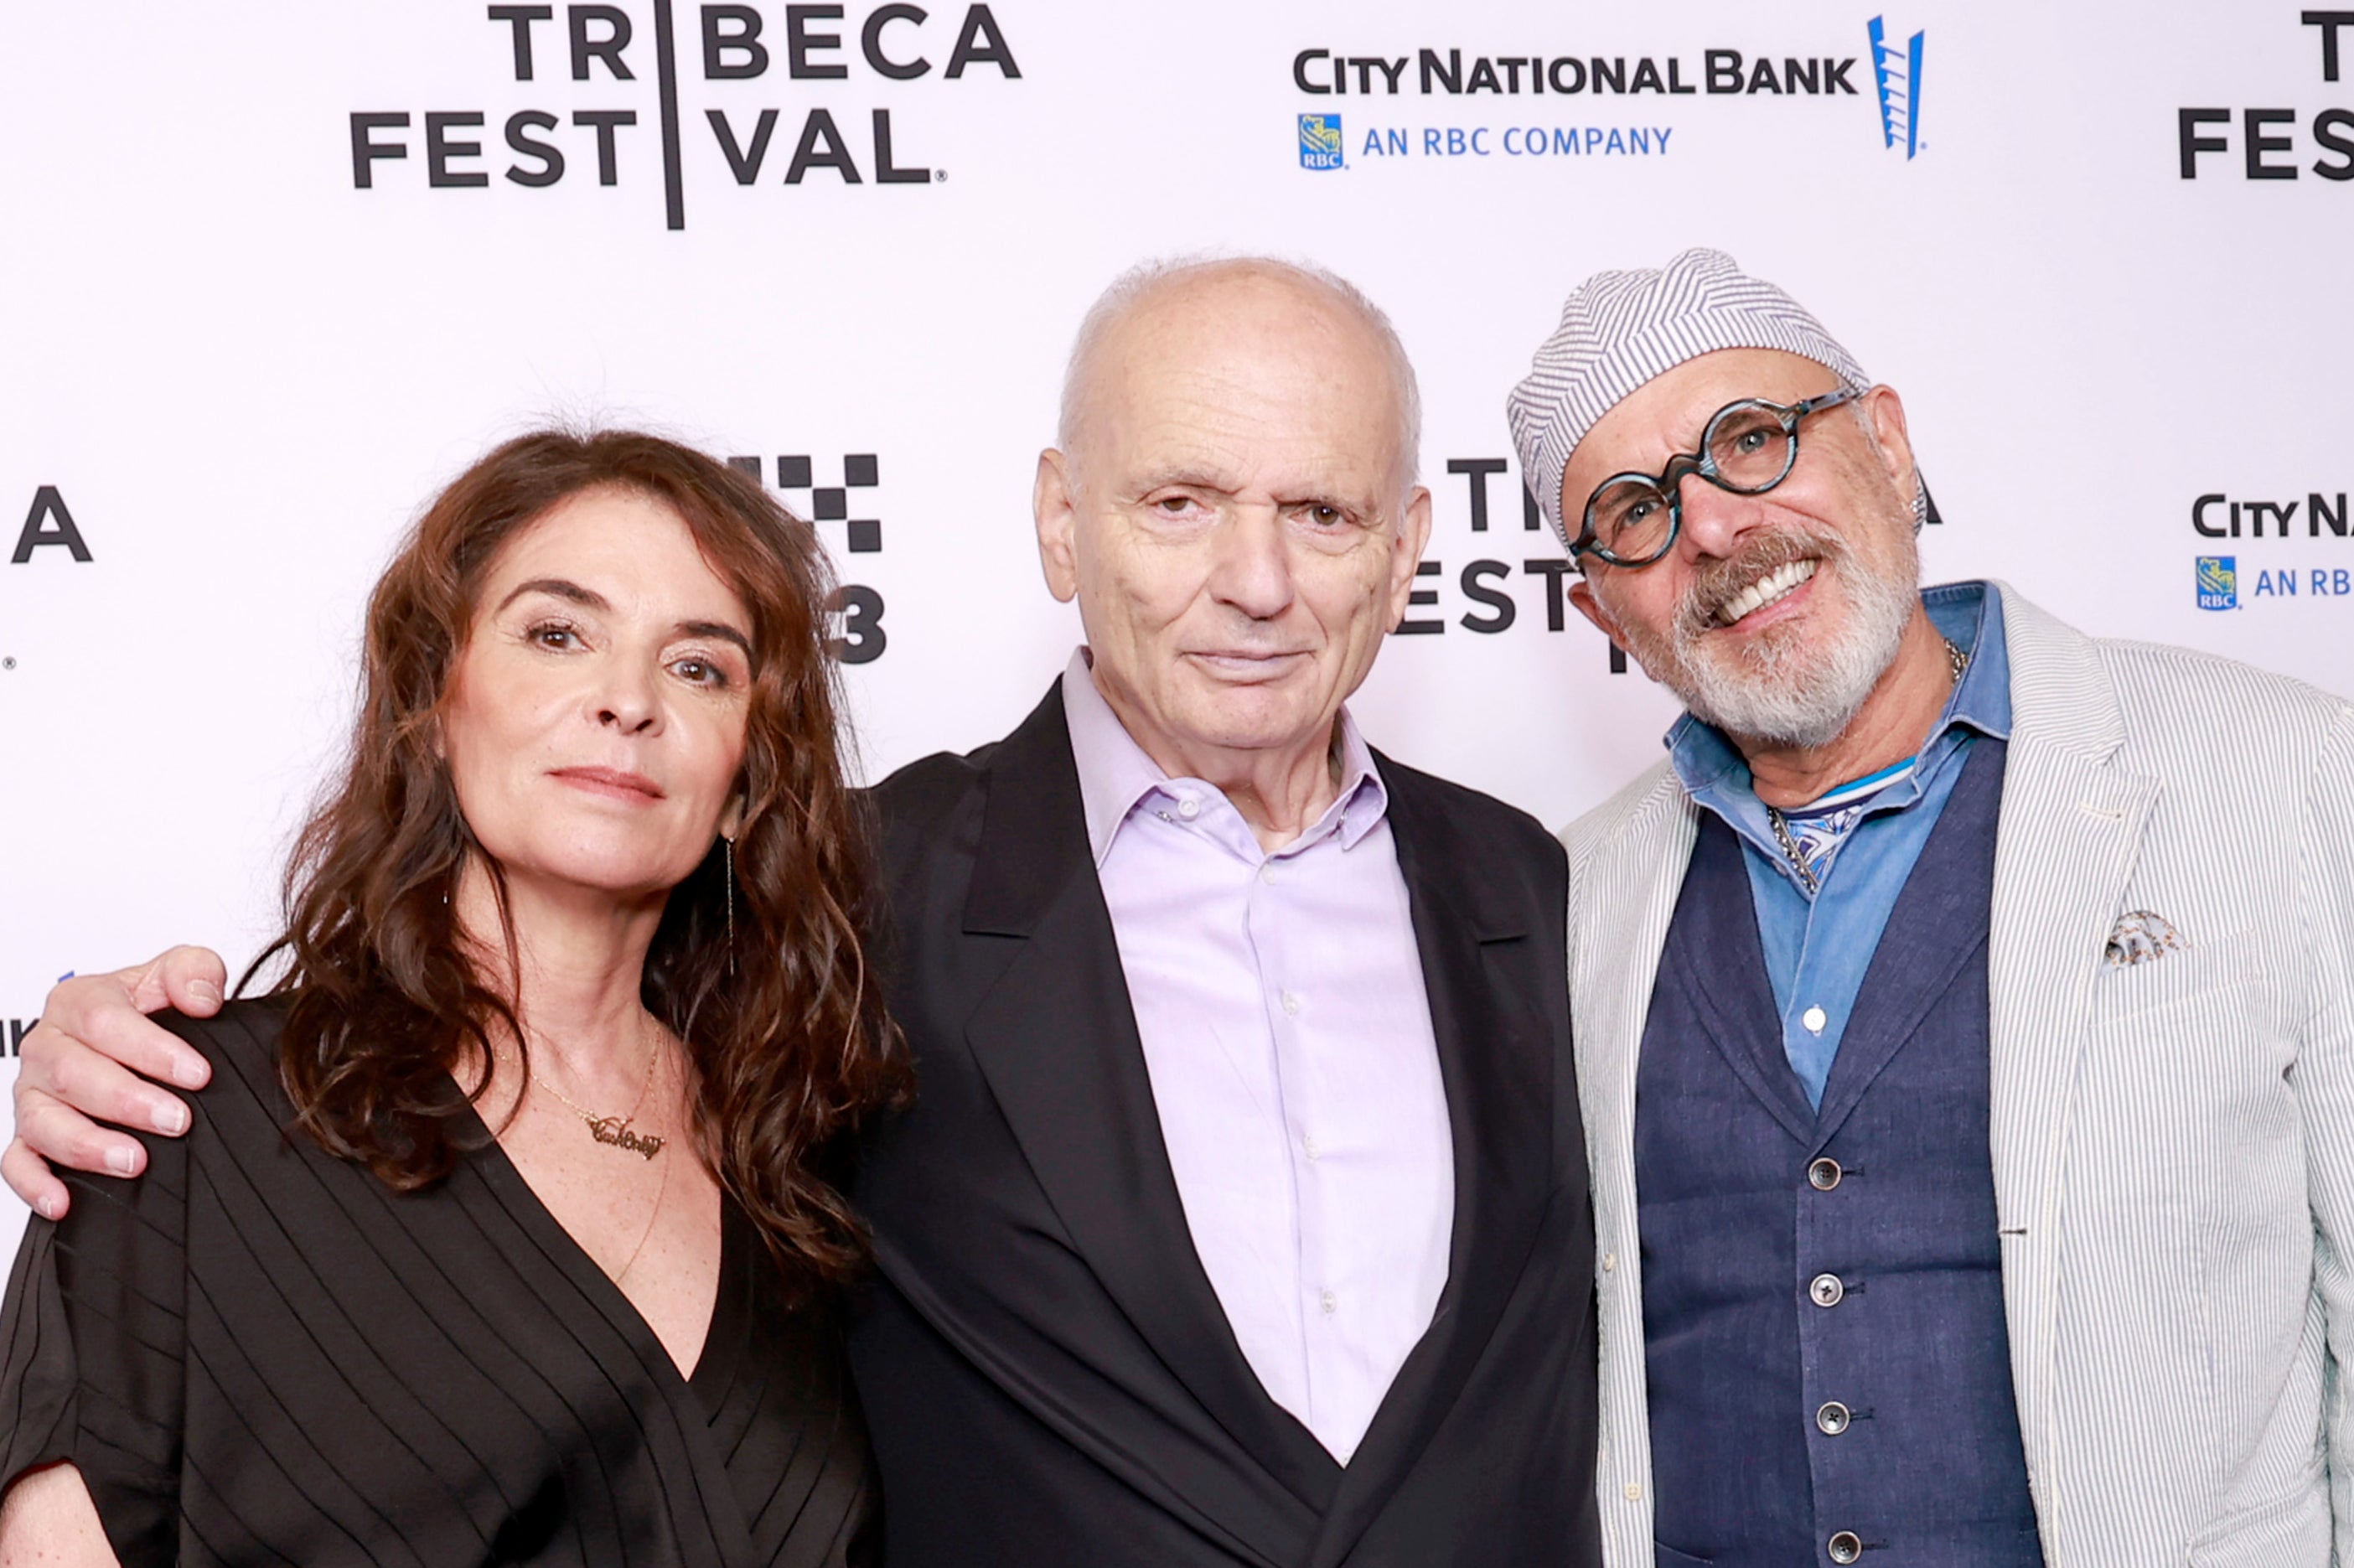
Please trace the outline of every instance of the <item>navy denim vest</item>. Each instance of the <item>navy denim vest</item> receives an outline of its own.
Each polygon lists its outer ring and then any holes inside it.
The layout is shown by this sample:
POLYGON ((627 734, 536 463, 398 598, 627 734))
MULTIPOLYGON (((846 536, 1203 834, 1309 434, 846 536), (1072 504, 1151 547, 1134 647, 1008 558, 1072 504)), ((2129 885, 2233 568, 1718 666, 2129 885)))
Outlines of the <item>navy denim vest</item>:
POLYGON ((1638 1065, 1635 1139, 1659 1560, 1759 1568, 1851 1562, 1940 1568, 2027 1568, 2042 1563, 2013 1397, 1989 1150, 1988 932, 2004 746, 1981 736, 1892 915, 1871 964, 1817 1114, 1787 1062, 1740 842, 1720 820, 1705 812, 1656 980, 1638 1065))

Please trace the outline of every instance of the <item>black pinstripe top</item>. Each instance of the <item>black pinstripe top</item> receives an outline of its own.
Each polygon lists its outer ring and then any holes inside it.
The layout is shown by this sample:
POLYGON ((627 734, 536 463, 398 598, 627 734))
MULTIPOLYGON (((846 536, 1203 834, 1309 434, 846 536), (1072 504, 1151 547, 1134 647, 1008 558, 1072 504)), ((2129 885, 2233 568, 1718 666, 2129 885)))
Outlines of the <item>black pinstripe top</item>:
POLYGON ((876 1512, 866 1443, 830 1299, 800 1304, 740 1210, 726 1205, 718 1300, 701 1361, 684 1381, 651 1330, 488 1140, 442 1184, 403 1195, 285 1128, 292 1115, 275 1076, 278 1012, 267 1003, 232 1003, 216 1021, 163 1020, 215 1064, 185 1139, 149 1139, 150 1172, 135 1182, 79 1176, 66 1221, 29 1223, 0 1321, 0 1478, 58 1458, 79 1466, 123 1563, 287 1563, 840 1564, 870 1560, 876 1512))

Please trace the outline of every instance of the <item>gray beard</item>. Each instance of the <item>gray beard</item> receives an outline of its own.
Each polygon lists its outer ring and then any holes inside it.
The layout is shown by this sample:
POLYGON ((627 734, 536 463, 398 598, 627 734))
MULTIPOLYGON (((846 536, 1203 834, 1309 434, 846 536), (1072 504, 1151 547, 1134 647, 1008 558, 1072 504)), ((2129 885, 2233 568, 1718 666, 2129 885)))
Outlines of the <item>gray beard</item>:
POLYGON ((1628 634, 1633 652, 1647 672, 1675 693, 1693 715, 1734 736, 1799 749, 1824 747, 1845 731, 1895 657, 1918 600, 1918 556, 1908 526, 1895 530, 1903 545, 1887 577, 1875 573, 1836 534, 1797 529, 1780 531, 1695 582, 1666 638, 1628 634), (1850 600, 1850 621, 1825 644, 1797 636, 1759 639, 1735 657, 1718 656, 1702 641, 1715 624, 1714 611, 1737 587, 1790 560, 1819 556, 1817 575, 1834 574, 1850 600))

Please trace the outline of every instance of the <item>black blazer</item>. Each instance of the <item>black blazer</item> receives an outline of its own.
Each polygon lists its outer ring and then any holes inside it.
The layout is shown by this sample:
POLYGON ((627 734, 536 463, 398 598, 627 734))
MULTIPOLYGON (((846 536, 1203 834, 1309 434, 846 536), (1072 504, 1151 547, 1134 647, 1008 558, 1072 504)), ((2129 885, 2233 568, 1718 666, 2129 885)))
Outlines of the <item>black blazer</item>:
POLYGON ((1565 863, 1559 845, 1524 813, 1384 758, 1379 761, 1430 1001, 1458 1164, 1450 1273, 1429 1330, 1409 1356, 1346 1469, 1257 1383, 1195 1253, 1167 1157, 1110 922, 1088 847, 1059 684, 1009 738, 964 758, 940 755, 909 765, 878 787, 891 916, 888 997, 917 1058, 917 1103, 867 1142, 854 1195, 874 1226, 879 1266, 852 1333, 854 1365, 881 1467, 886 1560, 895 1568, 984 1564, 1413 1568, 1596 1563, 1594 1238, 1571 1053, 1564 958, 1565 863))

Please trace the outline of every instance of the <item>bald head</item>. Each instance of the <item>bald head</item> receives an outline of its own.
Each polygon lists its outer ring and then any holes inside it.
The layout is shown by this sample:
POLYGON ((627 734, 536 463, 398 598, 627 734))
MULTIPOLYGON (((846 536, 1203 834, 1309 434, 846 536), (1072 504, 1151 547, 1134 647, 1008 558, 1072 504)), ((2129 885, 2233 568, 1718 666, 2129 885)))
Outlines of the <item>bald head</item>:
POLYGON ((1069 356, 1063 386, 1057 440, 1077 479, 1108 403, 1118 405, 1117 384, 1139 350, 1161 361, 1172 357, 1220 358, 1225 346, 1243 340, 1262 347, 1275 339, 1306 360, 1301 372, 1325 381, 1331 397, 1379 399, 1396 458, 1396 488, 1401 494, 1414 485, 1418 463, 1420 406, 1416 374, 1387 315, 1354 286, 1327 270, 1267 258, 1203 260, 1169 260, 1143 263, 1119 277, 1096 302, 1083 321, 1069 356))
POLYGON ((1042 568, 1055 597, 1078 601, 1096 685, 1129 733, 1165 771, 1301 804, 1330 791, 1328 761, 1336 715, 1405 611, 1429 526, 1429 493, 1415 482, 1417 408, 1412 374, 1390 325, 1361 294, 1331 277, 1275 261, 1244 260, 1150 267, 1122 279, 1089 313, 1070 362, 1060 447, 1041 453, 1034 503, 1042 568))

